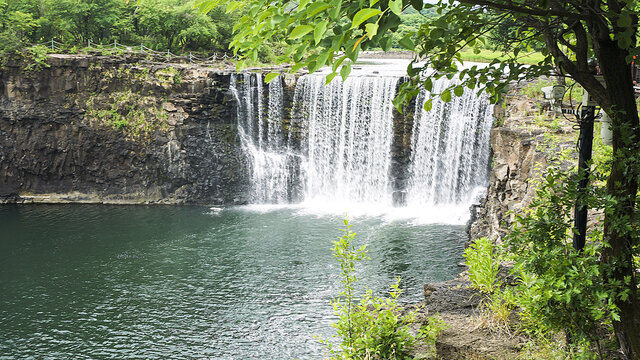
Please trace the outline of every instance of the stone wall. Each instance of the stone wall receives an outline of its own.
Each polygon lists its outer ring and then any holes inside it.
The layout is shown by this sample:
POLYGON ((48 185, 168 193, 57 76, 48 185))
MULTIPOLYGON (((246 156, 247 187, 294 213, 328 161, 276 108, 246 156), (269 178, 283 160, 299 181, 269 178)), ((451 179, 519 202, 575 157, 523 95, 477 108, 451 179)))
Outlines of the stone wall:
POLYGON ((52 55, 48 61, 49 66, 38 71, 26 71, 24 59, 16 58, 0 69, 0 202, 188 203, 227 204, 244 204, 248 182, 246 159, 240 148, 236 125, 235 101, 228 89, 231 70, 214 69, 192 65, 145 63, 143 59, 130 56, 108 57, 81 55, 52 55))

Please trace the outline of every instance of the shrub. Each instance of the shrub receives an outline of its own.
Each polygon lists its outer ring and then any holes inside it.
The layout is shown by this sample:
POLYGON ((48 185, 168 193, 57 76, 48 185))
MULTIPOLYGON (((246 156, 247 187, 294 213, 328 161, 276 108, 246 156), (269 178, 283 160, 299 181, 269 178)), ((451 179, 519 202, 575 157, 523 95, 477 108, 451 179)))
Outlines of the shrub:
POLYGON ((492 293, 500 287, 498 277, 499 266, 494 244, 486 238, 479 238, 471 246, 466 249, 464 255, 469 271, 469 277, 473 287, 484 293, 492 293))
POLYGON ((354 291, 354 286, 358 279, 355 274, 355 266, 360 260, 368 259, 366 245, 356 248, 353 243, 356 233, 350 230, 351 226, 348 220, 344 220, 345 229, 341 229, 345 234, 333 243, 333 254, 340 265, 343 288, 338 297, 332 301, 334 312, 339 318, 337 323, 333 324, 341 341, 336 347, 327 340, 321 340, 327 347, 332 359, 411 359, 410 352, 417 340, 424 340, 434 344, 437 336, 443 327, 442 321, 437 318, 430 319, 428 323, 423 326, 417 338, 412 335, 406 325, 415 321, 415 313, 400 315, 400 307, 397 303, 397 299, 401 292, 398 277, 391 287, 388 298, 374 297, 371 290, 367 290, 363 296, 359 298, 354 291))
MULTIPOLYGON (((603 246, 601 229, 596 228, 587 234, 590 240, 582 251, 575 251, 572 246, 573 228, 571 218, 574 202, 578 196, 576 181, 560 170, 549 168, 537 192, 537 197, 526 214, 516 216, 516 226, 506 239, 512 258, 515 262, 514 273, 521 280, 516 289, 516 302, 521 310, 521 318, 527 331, 540 335, 554 331, 568 331, 571 335, 574 347, 584 347, 590 344, 599 347, 598 333, 601 328, 610 324, 612 319, 617 319, 619 310, 614 303, 614 298, 627 296, 627 293, 605 283, 602 276, 607 269, 600 263, 599 258, 603 246)), ((601 194, 601 190, 591 187, 581 200, 591 208, 606 208, 607 199, 601 194)))

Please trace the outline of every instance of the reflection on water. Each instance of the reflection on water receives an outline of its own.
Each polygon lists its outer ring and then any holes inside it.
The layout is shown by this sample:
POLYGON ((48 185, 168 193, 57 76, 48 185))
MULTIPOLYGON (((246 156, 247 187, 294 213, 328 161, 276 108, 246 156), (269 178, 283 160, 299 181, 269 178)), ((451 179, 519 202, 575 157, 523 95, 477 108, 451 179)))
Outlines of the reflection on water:
MULTIPOLYGON (((338 269, 330 251, 331 243, 340 234, 341 216, 326 214, 314 214, 294 208, 272 208, 262 211, 249 208, 236 208, 217 211, 202 207, 134 207, 82 205, 8 206, 0 208, 0 359, 46 358, 57 359, 166 359, 170 358, 215 359, 320 359, 323 349, 312 336, 318 334, 330 336, 333 317, 329 301, 340 289, 338 269)), ((360 242, 367 243, 372 260, 362 264, 359 275, 365 285, 381 295, 396 276, 402 276, 403 301, 420 301, 424 282, 444 280, 455 276, 465 237, 463 226, 454 225, 411 225, 408 220, 385 220, 380 217, 359 217, 351 219, 360 242)))

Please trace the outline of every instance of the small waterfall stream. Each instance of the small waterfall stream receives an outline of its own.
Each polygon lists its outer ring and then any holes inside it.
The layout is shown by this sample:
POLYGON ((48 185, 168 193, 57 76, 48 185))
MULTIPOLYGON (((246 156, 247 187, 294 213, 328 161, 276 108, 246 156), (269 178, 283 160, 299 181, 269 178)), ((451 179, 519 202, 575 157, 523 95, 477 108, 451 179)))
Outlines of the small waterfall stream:
POLYGON ((265 107, 264 84, 260 73, 245 73, 238 76, 231 76, 230 88, 237 101, 237 116, 239 133, 243 147, 250 160, 252 181, 250 198, 253 203, 286 203, 290 201, 292 191, 295 186, 293 177, 297 171, 298 155, 294 154, 287 145, 288 141, 284 134, 282 127, 283 117, 283 88, 281 79, 273 80, 268 86, 267 102, 265 107))
MULTIPOLYGON (((252 179, 251 202, 255 204, 322 203, 345 203, 388 208, 393 206, 396 179, 404 178, 403 203, 407 209, 438 208, 457 205, 465 210, 488 179, 489 133, 493 119, 488 98, 469 91, 448 103, 436 100, 430 112, 423 111, 426 93, 419 94, 408 128, 411 133, 398 136, 394 132, 394 122, 407 120, 393 109, 392 105, 401 77, 377 75, 352 76, 345 81, 335 80, 326 86, 323 74, 303 75, 296 82, 290 111, 285 108, 283 78, 279 77, 266 86, 260 73, 232 75, 230 87, 237 101, 237 118, 242 145, 249 159, 252 179), (393 148, 408 146, 408 163, 401 166, 406 174, 397 174, 393 165, 403 161, 394 157, 393 148)), ((451 83, 443 77, 434 83, 434 92, 439 92, 451 83)))
MULTIPOLYGON (((488 176, 488 161, 490 153, 489 133, 493 120, 493 115, 489 107, 488 95, 477 96, 473 91, 468 90, 460 97, 454 97, 448 104, 440 100, 435 101, 430 112, 425 111, 423 107, 426 96, 425 92, 420 93, 416 100, 415 117, 412 135, 412 153, 410 165, 410 176, 407 200, 409 206, 470 203, 478 187, 484 187, 488 176)), ((433 93, 439 93, 452 83, 450 79, 442 78, 434 82, 433 93)))
POLYGON ((305 188, 305 200, 358 202, 391 205, 391 187, 389 173, 392 159, 390 151, 392 139, 391 135, 393 124, 392 101, 395 95, 398 78, 388 77, 351 77, 346 82, 334 81, 327 86, 323 75, 307 75, 300 78, 296 86, 293 107, 293 112, 306 140, 301 147, 303 158, 303 172, 305 188))

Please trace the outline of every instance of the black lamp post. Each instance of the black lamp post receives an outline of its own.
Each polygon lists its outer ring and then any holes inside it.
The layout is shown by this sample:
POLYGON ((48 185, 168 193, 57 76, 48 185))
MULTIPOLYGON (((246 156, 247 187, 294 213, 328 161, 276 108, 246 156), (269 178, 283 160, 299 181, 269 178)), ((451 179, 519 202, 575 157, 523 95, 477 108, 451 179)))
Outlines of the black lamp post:
POLYGON ((580 111, 579 134, 578 146, 579 150, 578 171, 579 180, 578 185, 578 196, 576 200, 574 216, 574 222, 575 230, 573 238, 573 247, 579 251, 583 249, 585 245, 586 237, 587 215, 588 209, 585 203, 586 191, 590 173, 590 162, 592 158, 592 149, 595 114, 595 103, 591 101, 588 92, 584 91, 583 96, 583 104, 580 111))

